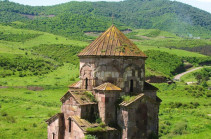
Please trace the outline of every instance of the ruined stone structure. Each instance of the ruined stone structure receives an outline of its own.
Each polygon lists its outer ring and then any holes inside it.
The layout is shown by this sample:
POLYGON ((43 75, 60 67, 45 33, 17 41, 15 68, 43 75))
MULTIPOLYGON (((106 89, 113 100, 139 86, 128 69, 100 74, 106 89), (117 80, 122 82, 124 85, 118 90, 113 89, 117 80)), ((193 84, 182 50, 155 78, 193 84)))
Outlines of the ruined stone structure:
POLYGON ((145 82, 145 61, 147 57, 143 52, 138 49, 136 45, 132 42, 121 32, 113 25, 88 46, 78 55, 80 59, 80 80, 77 82, 69 86, 69 90, 61 99, 62 104, 61 111, 62 113, 57 114, 46 121, 48 125, 48 139, 81 139, 85 137, 85 135, 90 134, 94 135, 100 139, 143 139, 148 138, 152 135, 158 135, 158 120, 159 106, 161 101, 156 94, 157 88, 145 82))

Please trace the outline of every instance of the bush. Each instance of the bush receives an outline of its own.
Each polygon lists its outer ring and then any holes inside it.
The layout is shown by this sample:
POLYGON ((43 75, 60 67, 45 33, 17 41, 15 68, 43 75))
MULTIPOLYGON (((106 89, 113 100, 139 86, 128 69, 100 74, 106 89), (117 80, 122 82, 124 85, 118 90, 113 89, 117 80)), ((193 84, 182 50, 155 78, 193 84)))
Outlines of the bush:
POLYGON ((187 123, 185 122, 181 122, 176 124, 174 129, 172 131, 173 134, 177 135, 181 135, 187 133, 186 128, 187 130, 187 123))
POLYGON ((206 94, 207 97, 211 97, 211 91, 208 91, 206 94))
POLYGON ((5 116, 9 116, 8 115, 7 113, 3 111, 2 113, 1 111, 1 115, 5 117, 5 116))
POLYGON ((35 123, 34 122, 32 126, 34 127, 37 127, 37 124, 35 123))
POLYGON ((89 135, 89 134, 85 136, 85 139, 97 139, 97 137, 92 135, 89 135))
POLYGON ((70 81, 75 81, 75 79, 76 78, 72 77, 71 76, 70 81))
POLYGON ((9 123, 15 123, 16 121, 14 117, 12 116, 6 116, 6 121, 9 123))

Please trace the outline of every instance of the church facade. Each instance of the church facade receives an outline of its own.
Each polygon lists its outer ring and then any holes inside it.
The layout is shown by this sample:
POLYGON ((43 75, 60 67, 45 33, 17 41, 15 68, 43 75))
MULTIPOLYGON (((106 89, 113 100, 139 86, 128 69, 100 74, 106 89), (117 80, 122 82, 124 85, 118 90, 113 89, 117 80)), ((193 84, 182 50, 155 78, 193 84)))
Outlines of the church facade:
POLYGON ((135 44, 131 41, 120 31, 113 25, 88 46, 78 54, 80 61, 80 80, 77 82, 69 86, 69 90, 67 92, 61 99, 62 104, 61 111, 62 112, 55 115, 46 121, 48 125, 48 139, 83 139, 86 135, 90 134, 95 136, 99 139, 143 139, 158 135, 158 121, 159 106, 161 101, 156 94, 157 88, 145 82, 145 61, 147 57, 143 52, 139 50, 135 44))

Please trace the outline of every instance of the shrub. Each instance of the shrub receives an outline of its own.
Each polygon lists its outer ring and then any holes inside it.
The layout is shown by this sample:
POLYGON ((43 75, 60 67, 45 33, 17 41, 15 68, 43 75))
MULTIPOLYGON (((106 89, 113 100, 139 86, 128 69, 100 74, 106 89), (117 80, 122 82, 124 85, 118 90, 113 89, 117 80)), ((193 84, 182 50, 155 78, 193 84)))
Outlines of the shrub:
POLYGON ((15 123, 16 121, 14 117, 12 116, 6 116, 6 121, 9 123, 15 123))
POLYGON ((9 116, 8 115, 7 113, 3 111, 2 113, 1 111, 1 115, 5 117, 5 116, 9 116))
POLYGON ((34 122, 32 126, 34 127, 37 127, 37 124, 35 123, 34 122))
POLYGON ((86 131, 90 133, 95 132, 100 132, 108 130, 105 128, 103 128, 99 126, 97 127, 87 128, 86 131))
POLYGON ((173 134, 177 135, 181 135, 187 133, 186 128, 187 130, 187 123, 185 122, 180 122, 176 124, 174 129, 172 131, 173 134))
POLYGON ((71 76, 70 81, 75 81, 75 79, 76 78, 72 77, 71 76))
POLYGON ((102 121, 102 120, 98 115, 98 118, 96 118, 96 123, 101 123, 102 121))
POLYGON ((207 97, 211 97, 211 91, 208 91, 206 94, 207 97))
POLYGON ((91 101, 96 102, 95 96, 91 93, 93 92, 85 92, 83 93, 87 96, 85 97, 88 97, 91 101))
POLYGON ((32 94, 32 92, 24 92, 24 94, 32 94))
POLYGON ((89 135, 89 134, 85 136, 85 139, 97 139, 97 137, 92 135, 89 135))

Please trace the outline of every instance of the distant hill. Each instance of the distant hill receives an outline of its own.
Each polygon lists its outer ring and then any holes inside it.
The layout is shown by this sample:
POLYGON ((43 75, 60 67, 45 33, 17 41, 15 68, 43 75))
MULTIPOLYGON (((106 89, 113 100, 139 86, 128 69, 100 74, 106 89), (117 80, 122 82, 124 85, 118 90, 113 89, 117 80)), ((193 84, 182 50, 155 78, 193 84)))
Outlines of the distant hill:
POLYGON ((125 0, 127 1, 115 2, 71 2, 63 4, 52 6, 45 6, 47 7, 39 6, 34 7, 30 6, 26 6, 6 1, 0 1, 0 22, 4 23, 7 22, 21 21, 25 24, 13 24, 13 26, 38 30, 48 32, 65 36, 76 36, 74 37, 83 36, 83 32, 94 31, 103 31, 111 25, 111 18, 113 13, 115 19, 115 23, 119 28, 123 30, 127 28, 140 29, 138 28, 149 29, 158 29, 174 33, 180 36, 190 36, 206 38, 210 38, 211 34, 211 14, 202 10, 193 7, 182 3, 173 1, 165 0, 125 0))

